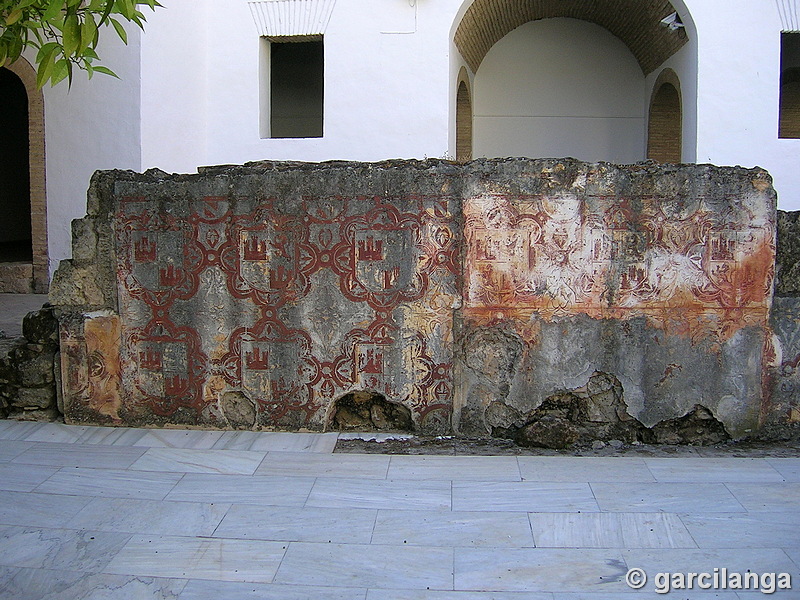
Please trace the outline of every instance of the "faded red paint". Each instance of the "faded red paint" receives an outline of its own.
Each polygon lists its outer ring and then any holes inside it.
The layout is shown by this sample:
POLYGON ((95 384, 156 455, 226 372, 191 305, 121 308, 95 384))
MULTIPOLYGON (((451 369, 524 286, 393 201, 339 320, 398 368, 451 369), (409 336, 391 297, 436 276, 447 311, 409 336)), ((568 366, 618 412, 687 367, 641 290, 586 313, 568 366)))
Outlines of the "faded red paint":
POLYGON ((92 420, 109 421, 116 423, 121 421, 120 411, 122 407, 121 387, 122 383, 122 372, 119 355, 121 339, 121 323, 118 315, 87 316, 83 322, 75 323, 69 328, 62 326, 60 335, 62 372, 64 376, 65 403, 81 407, 82 416, 89 415, 93 416, 92 420))
POLYGON ((207 197, 190 201, 191 212, 185 219, 158 209, 158 204, 140 196, 122 199, 116 216, 120 313, 124 321, 122 349, 124 378, 131 388, 126 410, 151 412, 168 420, 179 411, 195 415, 198 422, 224 423, 217 401, 226 390, 242 391, 257 407, 260 423, 269 425, 323 427, 326 411, 335 398, 354 389, 372 390, 409 406, 419 424, 428 419, 447 420, 452 402, 452 307, 455 299, 459 236, 449 199, 437 197, 304 198, 302 210, 285 214, 274 198, 253 202, 254 210, 244 211, 227 198, 207 197), (322 309, 312 306, 317 280, 321 275, 335 286, 323 292, 336 300, 322 309), (224 319, 206 332, 197 319, 213 321, 234 308, 238 317, 230 329, 224 319), (285 318, 297 309, 307 317, 303 328, 294 326, 285 318), (341 309, 342 302, 364 317, 345 329, 350 308, 341 309), (431 350, 428 340, 434 335, 446 342, 431 350))
POLYGON ((558 195, 521 197, 493 195, 468 199, 464 207, 467 250, 465 269, 465 312, 472 322, 527 321, 534 312, 546 319, 583 313, 597 319, 625 319, 644 315, 652 325, 691 338, 713 336, 725 341, 739 329, 749 325, 766 326, 774 264, 774 232, 766 219, 738 220, 729 214, 719 215, 704 207, 702 199, 677 204, 663 198, 625 199, 583 196, 567 192, 558 195))

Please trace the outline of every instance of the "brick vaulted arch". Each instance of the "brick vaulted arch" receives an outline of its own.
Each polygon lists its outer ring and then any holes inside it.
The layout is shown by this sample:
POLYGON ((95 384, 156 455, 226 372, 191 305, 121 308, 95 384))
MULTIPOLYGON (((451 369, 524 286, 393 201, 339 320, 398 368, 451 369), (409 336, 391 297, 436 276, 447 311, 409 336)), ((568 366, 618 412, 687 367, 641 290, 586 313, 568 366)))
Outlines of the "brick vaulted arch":
POLYGON ((463 162, 472 160, 473 130, 473 123, 472 125, 473 114, 472 103, 468 77, 464 68, 459 77, 456 101, 456 160, 463 162))
POLYGON ((672 69, 665 69, 659 76, 654 86, 649 110, 647 148, 647 158, 662 163, 680 163, 682 156, 682 114, 681 89, 678 77, 672 69))
POLYGON ((659 21, 677 11, 668 0, 600 0, 589 2, 585 0, 475 0, 466 11, 455 32, 454 39, 457 48, 473 72, 477 72, 479 66, 493 45, 514 29, 531 21, 549 18, 565 17, 589 21, 607 29, 625 43, 637 60, 644 74, 648 75, 684 45, 689 40, 683 28, 673 29, 663 26, 659 21))
POLYGON ((31 222, 32 258, 29 264, 6 263, 0 266, 0 291, 11 292, 29 292, 44 293, 48 291, 49 273, 45 168, 45 123, 44 98, 42 92, 36 87, 36 72, 32 65, 22 57, 14 62, 4 67, 16 75, 24 86, 27 94, 28 112, 29 183, 31 222))

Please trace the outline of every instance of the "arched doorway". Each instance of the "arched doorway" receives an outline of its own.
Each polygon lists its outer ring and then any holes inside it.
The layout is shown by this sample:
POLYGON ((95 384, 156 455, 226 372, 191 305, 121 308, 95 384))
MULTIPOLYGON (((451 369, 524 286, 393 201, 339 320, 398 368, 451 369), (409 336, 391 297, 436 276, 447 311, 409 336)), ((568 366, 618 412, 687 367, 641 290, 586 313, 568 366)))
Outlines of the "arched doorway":
POLYGON ((18 75, 3 67, 0 71, 0 95, 3 99, 3 109, 0 113, 0 195, 0 205, 4 217, 0 221, 0 262, 32 262, 32 245, 30 211, 29 144, 28 133, 28 99, 25 87, 18 75))
POLYGON ((473 143, 473 116, 472 103, 467 82, 464 78, 459 81, 456 99, 456 160, 462 162, 466 162, 472 159, 473 143))
POLYGON ((682 113, 680 91, 680 84, 676 74, 670 69, 666 69, 659 77, 654 87, 649 109, 648 128, 647 158, 662 163, 680 163, 682 152, 682 113))
POLYGON ((564 17, 527 22, 506 35, 488 51, 474 78, 474 151, 476 156, 574 157, 581 160, 629 163, 644 159, 645 121, 645 79, 634 56, 623 43, 604 28, 589 22, 564 17))
POLYGON ((4 214, 0 226, 0 292, 43 293, 47 291, 49 278, 46 222, 44 128, 44 105, 42 93, 36 87, 34 69, 26 60, 20 59, 0 70, 0 95, 3 99, 3 109, 0 113, 0 204, 4 214))
MULTIPOLYGON (((686 46, 684 53, 696 53, 696 44, 690 40, 680 16, 686 16, 690 31, 695 31, 681 0, 599 0, 595 2, 576 2, 568 0, 466 0, 452 29, 453 43, 465 67, 473 78, 473 156, 503 156, 556 157, 569 155, 586 160, 629 162, 645 159, 647 148, 647 113, 650 87, 656 70, 686 46), (682 13, 678 15, 674 6, 679 6, 682 13)), ((693 61, 676 58, 680 64, 692 65, 693 61)))

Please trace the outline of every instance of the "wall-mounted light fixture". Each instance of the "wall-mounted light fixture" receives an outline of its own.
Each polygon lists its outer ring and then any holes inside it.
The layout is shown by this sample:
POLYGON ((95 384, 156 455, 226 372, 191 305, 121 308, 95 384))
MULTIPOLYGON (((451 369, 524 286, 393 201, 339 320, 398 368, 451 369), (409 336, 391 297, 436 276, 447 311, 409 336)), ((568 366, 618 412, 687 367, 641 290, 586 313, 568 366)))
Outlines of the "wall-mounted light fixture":
POLYGON ((672 32, 685 27, 677 12, 674 12, 669 15, 660 21, 662 26, 669 28, 672 32))

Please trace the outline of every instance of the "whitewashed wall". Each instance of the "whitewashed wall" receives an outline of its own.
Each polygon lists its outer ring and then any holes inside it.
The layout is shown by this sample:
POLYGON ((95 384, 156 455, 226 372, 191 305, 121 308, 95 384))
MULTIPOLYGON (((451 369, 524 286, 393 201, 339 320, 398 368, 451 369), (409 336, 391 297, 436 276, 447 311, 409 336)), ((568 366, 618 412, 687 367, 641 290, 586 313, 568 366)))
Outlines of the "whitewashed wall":
POLYGON ((175 11, 178 1, 153 17, 143 37, 142 70, 143 105, 142 112, 143 166, 156 166, 166 170, 193 171, 197 165, 241 162, 265 159, 321 160, 336 159, 377 160, 393 157, 443 156, 448 151, 449 37, 450 17, 446 2, 420 0, 412 7, 408 0, 385 0, 385 11, 377 11, 372 0, 338 0, 325 33, 325 78, 324 137, 308 139, 261 139, 259 124, 259 32, 245 0, 197 0, 175 11), (186 145, 157 142, 166 135, 176 141, 182 132, 190 138, 186 145), (167 93, 168 102, 153 101, 167 93), (190 26, 185 23, 186 13, 192 13, 190 26))
POLYGON ((800 140, 778 140, 780 40, 780 19, 774 2, 756 2, 752 0, 734 0, 716 1, 693 0, 690 7, 698 32, 698 106, 697 161, 725 165, 760 166, 770 170, 779 196, 779 207, 788 210, 800 210, 800 140))
POLYGON ((58 265, 58 261, 71 256, 71 220, 85 216, 87 190, 92 173, 99 169, 141 169, 140 103, 139 80, 139 33, 130 31, 127 47, 109 30, 97 50, 104 64, 117 73, 119 79, 99 74, 88 80, 83 72, 76 71, 70 88, 65 82, 53 87, 48 86, 43 89, 45 104, 45 133, 48 242, 51 274, 58 265))
POLYGON ((645 153, 645 78, 635 58, 625 44, 602 27, 583 21, 559 18, 531 22, 517 28, 495 44, 484 59, 475 76, 474 87, 474 156, 574 157, 582 160, 627 163, 643 160, 645 153))

